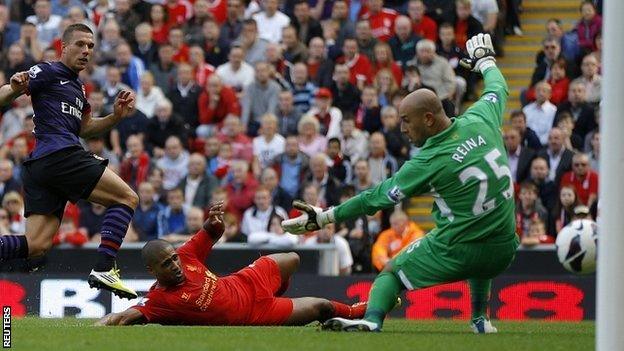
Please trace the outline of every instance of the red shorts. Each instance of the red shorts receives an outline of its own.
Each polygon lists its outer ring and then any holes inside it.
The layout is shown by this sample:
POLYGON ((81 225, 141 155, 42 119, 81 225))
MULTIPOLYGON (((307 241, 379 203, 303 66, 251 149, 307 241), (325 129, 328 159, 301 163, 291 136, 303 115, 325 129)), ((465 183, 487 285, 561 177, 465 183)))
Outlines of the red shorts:
POLYGON ((282 285, 282 281, 279 268, 277 264, 273 259, 266 257, 261 257, 248 266, 244 268, 232 275, 248 283, 249 292, 253 299, 253 307, 248 321, 249 325, 282 325, 291 316, 293 309, 293 304, 292 300, 288 298, 276 297, 275 295, 282 285))

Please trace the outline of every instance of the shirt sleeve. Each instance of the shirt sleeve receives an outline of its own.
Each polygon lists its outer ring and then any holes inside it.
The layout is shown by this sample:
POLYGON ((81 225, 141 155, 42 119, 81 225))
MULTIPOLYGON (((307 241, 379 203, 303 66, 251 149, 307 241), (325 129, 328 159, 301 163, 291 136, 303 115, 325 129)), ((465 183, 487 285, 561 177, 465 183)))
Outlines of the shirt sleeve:
POLYGON ((194 235, 184 244, 177 250, 179 255, 184 255, 198 259, 200 262, 204 262, 210 253, 214 244, 213 240, 211 235, 203 229, 202 229, 194 235))
POLYGON ((41 90, 46 88, 50 83, 52 79, 52 75, 50 71, 52 67, 47 63, 40 63, 31 67, 28 72, 29 78, 27 95, 31 95, 39 93, 41 90))
POLYGON ((485 86, 479 100, 472 105, 463 116, 481 118, 487 123, 499 129, 502 125, 506 102, 508 97, 508 88, 505 80, 500 70, 496 67, 492 67, 485 70, 483 74, 485 86))
POLYGON ((348 219, 358 217, 364 215, 372 215, 379 210, 399 204, 405 198, 425 193, 430 191, 429 180, 430 176, 434 171, 427 162, 417 157, 406 162, 397 172, 393 177, 387 179, 375 187, 365 191, 350 199, 335 208, 334 214, 336 222, 342 222, 348 219))
POLYGON ((156 323, 160 321, 166 320, 170 315, 172 311, 168 308, 164 304, 161 297, 153 292, 149 292, 146 296, 142 298, 137 305, 130 307, 137 310, 145 317, 148 323, 156 323))

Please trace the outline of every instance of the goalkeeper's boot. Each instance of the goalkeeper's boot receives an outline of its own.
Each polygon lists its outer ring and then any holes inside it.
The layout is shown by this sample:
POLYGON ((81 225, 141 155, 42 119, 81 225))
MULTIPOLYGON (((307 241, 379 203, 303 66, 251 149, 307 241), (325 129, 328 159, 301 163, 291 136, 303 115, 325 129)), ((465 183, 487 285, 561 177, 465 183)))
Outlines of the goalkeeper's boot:
POLYGON ((368 321, 364 319, 359 319, 353 320, 342 318, 337 317, 328 320, 323 323, 322 328, 324 330, 338 331, 355 332, 380 332, 381 330, 380 326, 376 323, 368 321))
POLYGON ((491 321, 482 316, 472 320, 471 324, 471 328, 474 333, 477 334, 482 334, 497 333, 497 329, 491 324, 491 321))
POLYGON ((91 288, 104 289, 110 291, 121 298, 133 299, 138 297, 137 293, 132 289, 126 286, 120 279, 119 269, 115 266, 110 271, 104 272, 100 272, 92 270, 88 278, 88 283, 91 288))

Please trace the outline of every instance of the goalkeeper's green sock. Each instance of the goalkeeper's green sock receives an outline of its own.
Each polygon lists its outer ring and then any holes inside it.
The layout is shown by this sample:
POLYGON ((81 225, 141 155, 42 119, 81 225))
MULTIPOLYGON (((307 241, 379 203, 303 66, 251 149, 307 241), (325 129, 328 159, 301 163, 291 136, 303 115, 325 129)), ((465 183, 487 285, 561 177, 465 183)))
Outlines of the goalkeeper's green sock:
POLYGON ((492 279, 470 279, 468 280, 470 287, 471 300, 472 310, 472 318, 473 320, 480 317, 484 317, 487 318, 487 308, 488 308, 492 279))
POLYGON ((381 328, 386 314, 393 309, 397 302, 397 298, 399 294, 404 288, 398 278, 392 272, 382 272, 376 278, 371 289, 366 312, 364 318, 365 320, 376 323, 381 328))

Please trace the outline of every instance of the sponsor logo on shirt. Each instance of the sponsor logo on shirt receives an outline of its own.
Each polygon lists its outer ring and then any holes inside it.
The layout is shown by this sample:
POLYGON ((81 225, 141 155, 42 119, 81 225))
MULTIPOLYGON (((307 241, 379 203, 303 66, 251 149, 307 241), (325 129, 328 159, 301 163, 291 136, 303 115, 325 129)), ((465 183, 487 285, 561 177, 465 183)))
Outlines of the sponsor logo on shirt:
POLYGON ((70 81, 68 80, 64 80, 66 81, 61 80, 60 83, 62 85, 68 84, 70 81))
POLYGON ((496 94, 494 93, 487 93, 483 98, 483 100, 488 101, 493 103, 497 103, 498 102, 498 98, 496 94))
POLYGON ((42 72, 41 68, 40 68, 36 65, 30 68, 28 72, 30 78, 36 78, 37 74, 41 72, 42 72))

